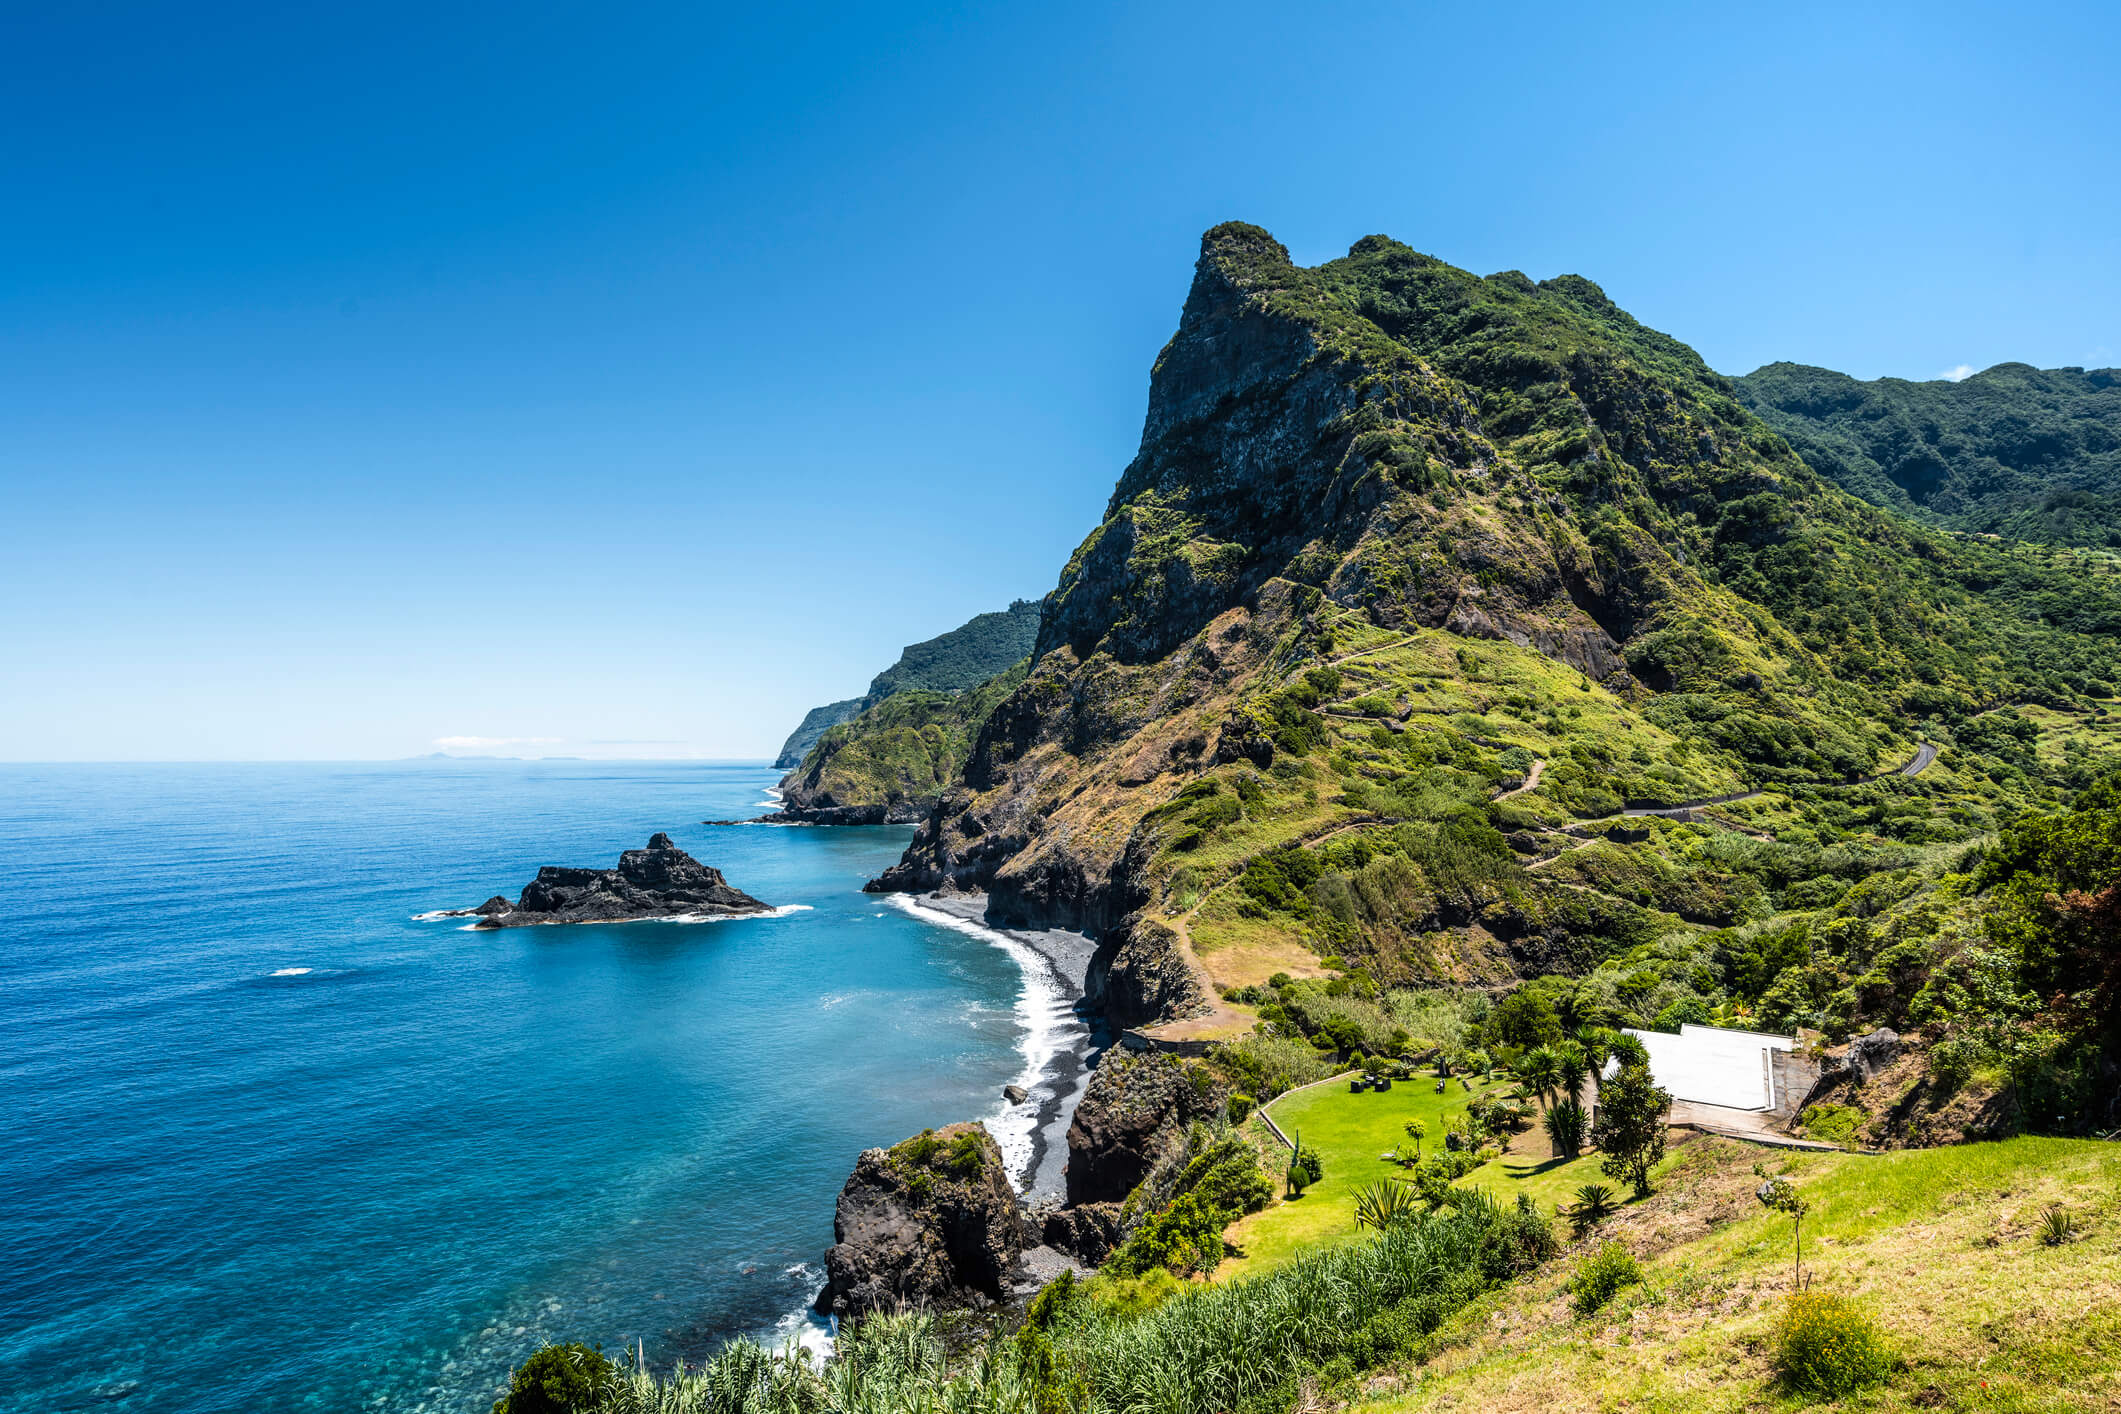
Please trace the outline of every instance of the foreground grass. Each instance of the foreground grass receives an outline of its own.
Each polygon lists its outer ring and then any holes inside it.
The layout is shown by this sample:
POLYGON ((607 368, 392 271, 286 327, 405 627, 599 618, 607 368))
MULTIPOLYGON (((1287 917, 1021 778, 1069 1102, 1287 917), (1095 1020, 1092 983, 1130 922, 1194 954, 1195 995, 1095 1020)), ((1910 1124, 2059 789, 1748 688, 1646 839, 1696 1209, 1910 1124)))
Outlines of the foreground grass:
POLYGON ((1218 1281, 1253 1275, 1282 1266, 1303 1249, 1354 1234, 1355 1191, 1367 1185, 1405 1172, 1380 1156, 1408 1144, 1403 1125, 1416 1117, 1428 1126, 1423 1152, 1440 1147, 1444 1131, 1457 1121, 1473 1098, 1505 1087, 1479 1083, 1468 1093, 1453 1079, 1442 1096, 1435 1093, 1433 1077, 1397 1082, 1388 1093, 1350 1093, 1345 1081, 1331 1082, 1281 1096, 1267 1110, 1286 1134, 1300 1131, 1302 1142, 1321 1153, 1325 1176, 1298 1200, 1280 1200, 1232 1225, 1224 1239, 1242 1254, 1218 1268, 1218 1281))
POLYGON ((1773 1389, 1766 1359, 1773 1316, 1791 1283, 1790 1225, 1752 1200, 1756 1160, 1792 1179, 1813 1203, 1805 1228, 1805 1264, 1815 1290, 1854 1297, 1876 1317, 1902 1362, 1884 1386, 1844 1405, 1879 1410, 1940 1409, 2025 1414, 2121 1409, 2121 1145, 2023 1137, 2004 1142, 1881 1155, 1771 1153, 1727 1139, 1689 1143, 1667 1166, 1659 1196, 1608 1225, 1642 1260, 1647 1280, 1588 1321, 1572 1315, 1565 1290, 1569 1259, 1479 1301, 1446 1326, 1435 1358, 1402 1374, 1399 1389, 1360 1407, 1377 1414, 1441 1411, 1683 1411, 1687 1414, 1800 1407, 1806 1402, 1773 1389), (2039 1214, 2051 1203, 2066 1207, 2079 1222, 2079 1238, 2051 1248, 2038 1239, 2039 1214))

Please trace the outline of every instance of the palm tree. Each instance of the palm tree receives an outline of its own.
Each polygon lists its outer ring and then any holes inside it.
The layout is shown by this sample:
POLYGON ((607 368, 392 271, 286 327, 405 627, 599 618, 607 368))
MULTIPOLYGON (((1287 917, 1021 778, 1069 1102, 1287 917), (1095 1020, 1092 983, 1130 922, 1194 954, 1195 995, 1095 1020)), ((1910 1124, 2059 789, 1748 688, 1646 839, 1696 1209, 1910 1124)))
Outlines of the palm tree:
POLYGON ((1591 1062, 1583 1046, 1573 1041, 1566 1041, 1554 1048, 1557 1061, 1557 1088, 1563 1100, 1581 1101, 1584 1084, 1591 1068, 1591 1062))
POLYGON ((1543 1105, 1549 1103, 1561 1080, 1560 1057, 1552 1046, 1542 1045, 1525 1052, 1519 1061, 1517 1068, 1520 1080, 1536 1094, 1543 1105))

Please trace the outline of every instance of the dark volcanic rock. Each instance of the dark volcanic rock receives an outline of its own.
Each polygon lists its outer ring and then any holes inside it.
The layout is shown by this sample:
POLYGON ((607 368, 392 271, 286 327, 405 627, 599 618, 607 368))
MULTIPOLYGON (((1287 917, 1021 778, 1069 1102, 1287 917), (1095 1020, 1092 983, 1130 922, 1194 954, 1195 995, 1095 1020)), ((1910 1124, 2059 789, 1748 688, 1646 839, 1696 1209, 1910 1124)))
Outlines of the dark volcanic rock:
POLYGON ((1044 1215, 1040 1236, 1046 1245, 1071 1254, 1092 1266, 1099 1265, 1124 1240, 1123 1205, 1117 1202, 1100 1202, 1061 1207, 1044 1215))
POLYGON ((1228 1093, 1205 1067, 1188 1065, 1168 1053, 1108 1051, 1098 1066, 1074 1114, 1068 1134, 1067 1196, 1070 1207, 1123 1201, 1161 1159, 1179 1145, 1187 1125, 1224 1110, 1228 1093))
POLYGON ((818 1312, 847 1317, 909 1305, 981 1305, 1006 1298, 1024 1249, 1024 1222, 998 1146, 982 1125, 967 1122, 924 1133, 893 1148, 864 1150, 839 1198, 834 1223, 835 1245, 826 1253, 827 1284, 814 1303, 818 1312))
POLYGON ((667 833, 656 833, 644 849, 624 851, 617 868, 601 870, 555 866, 544 866, 512 906, 500 895, 474 910, 482 917, 477 927, 492 928, 557 923, 606 922, 699 915, 735 915, 770 911, 770 906, 729 885, 720 871, 700 863, 674 845, 667 833))

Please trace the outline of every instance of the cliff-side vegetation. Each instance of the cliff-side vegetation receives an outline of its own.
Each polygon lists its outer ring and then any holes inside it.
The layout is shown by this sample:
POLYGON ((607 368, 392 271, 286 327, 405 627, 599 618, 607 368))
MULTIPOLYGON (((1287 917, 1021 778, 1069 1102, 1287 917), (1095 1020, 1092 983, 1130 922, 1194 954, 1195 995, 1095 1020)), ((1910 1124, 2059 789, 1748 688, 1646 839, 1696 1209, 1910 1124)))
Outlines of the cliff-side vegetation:
POLYGON ((2003 363, 1958 381, 1859 380, 1821 368, 1777 362, 1733 381, 1740 401, 1786 439, 1812 467, 1861 498, 1954 530, 2061 546, 2121 547, 2121 369, 2036 369, 2021 363, 2003 363))
POLYGON ((956 629, 904 648, 897 662, 874 677, 864 695, 812 709, 786 741, 775 764, 782 771, 798 768, 828 730, 851 720, 898 692, 957 693, 979 686, 1025 658, 1035 645, 1042 609, 1037 601, 1012 601, 1007 610, 979 614, 956 629))

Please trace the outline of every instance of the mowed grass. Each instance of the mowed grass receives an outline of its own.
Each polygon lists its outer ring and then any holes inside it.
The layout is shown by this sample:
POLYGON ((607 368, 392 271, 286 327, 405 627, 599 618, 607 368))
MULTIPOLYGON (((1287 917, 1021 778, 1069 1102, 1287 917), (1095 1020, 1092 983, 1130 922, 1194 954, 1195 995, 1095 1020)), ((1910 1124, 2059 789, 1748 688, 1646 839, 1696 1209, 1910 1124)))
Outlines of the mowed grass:
MULTIPOLYGON (((1402 1175, 1405 1171, 1380 1156, 1409 1143, 1402 1128, 1409 1119, 1420 1118, 1428 1126, 1421 1150, 1427 1154, 1442 1144, 1444 1131, 1462 1115, 1472 1097, 1508 1087, 1477 1082, 1469 1093, 1453 1078, 1442 1095, 1436 1094, 1434 1076, 1396 1082, 1389 1092, 1352 1094, 1343 1078, 1281 1096, 1266 1108, 1281 1129, 1321 1154, 1323 1178, 1298 1199, 1280 1200, 1228 1228, 1224 1240, 1243 1254, 1218 1268, 1219 1281, 1280 1267, 1303 1248, 1353 1235, 1356 1190, 1379 1180, 1402 1175)), ((1279 1170, 1273 1175, 1280 1190, 1279 1170)))
POLYGON ((1877 1155, 1796 1153, 1707 1138, 1687 1144, 1664 1167, 1657 1196, 1608 1223, 1606 1231, 1640 1256, 1647 1279, 1591 1319, 1574 1315, 1565 1288, 1580 1251, 1479 1302, 1446 1325, 1431 1361, 1404 1372, 1401 1389, 1357 1408, 1382 1414, 1507 1410, 1578 1414, 1610 1410, 1704 1414, 1811 1406, 1893 1411, 1936 1409, 2004 1414, 2077 1414, 2121 1408, 2121 1145, 2023 1137, 2015 1140, 1877 1155), (1753 1200, 1756 1161, 1792 1180, 1810 1203, 1803 1252, 1812 1290, 1852 1298, 1881 1325, 1899 1362, 1883 1387, 1828 1407, 1778 1390, 1768 1364, 1771 1329, 1791 1282, 1791 1225, 1753 1200), (2077 1220, 2078 1237, 2057 1247, 2039 1240, 2040 1214, 2058 1204, 2077 1220))

